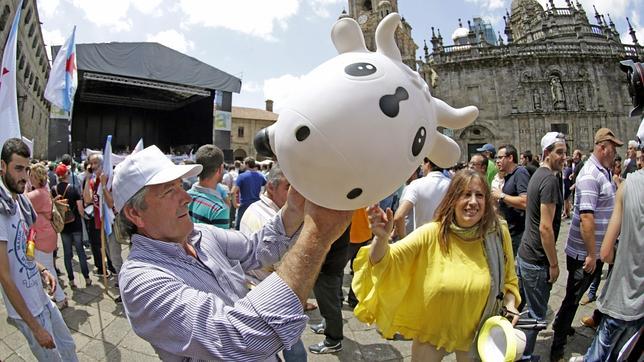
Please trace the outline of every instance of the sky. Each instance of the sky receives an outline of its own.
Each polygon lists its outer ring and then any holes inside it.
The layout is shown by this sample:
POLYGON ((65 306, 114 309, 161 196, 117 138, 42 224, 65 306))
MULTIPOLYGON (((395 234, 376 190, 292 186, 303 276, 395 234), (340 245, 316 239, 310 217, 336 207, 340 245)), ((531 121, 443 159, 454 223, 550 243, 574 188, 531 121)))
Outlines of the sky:
MULTIPOLYGON (((240 94, 233 94, 233 106, 264 108, 265 99, 274 99, 276 112, 288 93, 303 76, 337 54, 332 44, 330 36, 331 28, 343 9, 348 9, 348 0, 59 0, 36 0, 46 46, 62 44, 72 31, 73 25, 77 26, 76 43, 131 42, 153 41, 163 44, 237 77, 243 80, 240 94)), ((468 19, 479 16, 490 21, 493 27, 503 34, 504 23, 502 17, 510 8, 511 0, 398 0, 400 13, 412 27, 412 36, 419 47, 417 57, 423 54, 423 40, 426 39, 431 52, 431 26, 441 29, 445 45, 451 45, 451 34, 458 26, 458 18, 462 18, 464 25, 468 19)), ((625 17, 629 17, 632 25, 636 29, 639 43, 644 45, 644 16, 644 0, 579 0, 590 19, 591 24, 595 24, 593 5, 603 14, 609 13, 615 23, 624 43, 632 44, 625 17)), ((565 0, 555 0, 556 7, 565 7, 565 0)), ((537 0, 544 6, 548 0, 537 0)))

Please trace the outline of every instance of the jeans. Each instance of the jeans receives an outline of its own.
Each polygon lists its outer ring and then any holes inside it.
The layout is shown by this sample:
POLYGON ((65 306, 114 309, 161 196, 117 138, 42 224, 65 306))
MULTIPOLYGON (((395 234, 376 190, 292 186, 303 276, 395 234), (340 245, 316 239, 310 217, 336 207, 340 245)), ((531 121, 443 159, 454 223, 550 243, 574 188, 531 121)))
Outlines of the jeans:
POLYGON ((591 275, 583 270, 584 261, 573 258, 566 255, 566 266, 568 273, 568 277, 566 287, 566 293, 553 324, 554 335, 551 350, 554 351, 563 351, 566 341, 566 337, 567 333, 570 328, 582 297, 597 274, 601 274, 603 265, 601 261, 597 259, 595 271, 591 275))
POLYGON ((617 360, 618 354, 624 345, 644 324, 644 317, 634 321, 625 321, 613 318, 604 314, 594 338, 584 358, 584 362, 607 361, 613 361, 617 360))
POLYGON ((64 263, 69 280, 74 282, 74 274, 72 265, 73 253, 73 248, 75 249, 78 256, 81 272, 85 278, 89 278, 89 269, 87 264, 86 255, 82 242, 82 232, 67 233, 61 233, 61 237, 63 245, 64 257, 64 263))
MULTIPOLYGON (((601 279, 602 272, 598 274, 597 273, 591 284, 589 287, 587 295, 590 300, 595 299, 597 296, 597 292, 601 279)), ((608 275, 610 275, 612 268, 614 264, 610 264, 608 268, 608 275)))
POLYGON ((282 351, 285 362, 307 362, 307 353, 301 338, 289 349, 285 349, 282 351))
POLYGON ((521 241, 523 233, 523 232, 520 233, 515 235, 511 235, 512 248, 513 252, 513 256, 516 258, 519 246, 520 246, 521 241))
POLYGON ((242 217, 245 212, 250 205, 251 204, 243 204, 245 205, 240 205, 237 211, 235 223, 235 229, 238 230, 240 229, 240 225, 242 217))
MULTIPOLYGON (((87 228, 92 254, 94 261, 94 265, 96 266, 98 274, 103 274, 103 260, 101 252, 101 230, 96 228, 94 224, 94 219, 90 220, 85 220, 87 228)), ((113 266, 109 257, 106 249, 106 254, 108 265, 108 270, 117 273, 113 266)))
POLYGON ((39 323, 52 337, 56 346, 56 349, 46 349, 40 346, 33 334, 31 330, 22 319, 17 319, 9 318, 12 323, 16 326, 25 337, 34 356, 39 361, 78 361, 75 350, 75 344, 70 332, 65 323, 60 312, 52 302, 49 302, 41 313, 35 317, 39 323))
POLYGON ((320 313, 324 319, 325 325, 325 335, 328 342, 333 343, 337 343, 343 339, 342 299, 342 288, 343 274, 331 274, 320 272, 314 286, 314 293, 319 307, 320 313))
MULTIPOLYGON (((517 274, 519 281, 519 286, 522 298, 524 298, 528 309, 530 318, 534 318, 540 320, 545 320, 548 306, 548 302, 552 286, 549 282, 549 267, 531 264, 524 261, 519 257, 517 257, 517 274)), ((523 355, 527 357, 532 355, 538 334, 538 330, 525 330, 526 340, 526 346, 523 355)))
MULTIPOLYGON (((35 259, 45 267, 53 277, 57 280, 58 276, 56 271, 53 253, 48 253, 35 249, 35 259)), ((54 291, 54 298, 56 302, 63 302, 66 297, 62 288, 59 282, 57 282, 56 287, 54 291)))

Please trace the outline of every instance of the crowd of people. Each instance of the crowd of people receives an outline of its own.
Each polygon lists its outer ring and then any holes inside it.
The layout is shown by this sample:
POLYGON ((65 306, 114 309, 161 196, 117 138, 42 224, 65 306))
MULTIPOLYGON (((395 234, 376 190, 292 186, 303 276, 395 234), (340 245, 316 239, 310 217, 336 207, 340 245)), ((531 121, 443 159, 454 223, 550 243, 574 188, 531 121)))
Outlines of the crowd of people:
MULTIPOLYGON (((476 338, 483 322, 500 313, 515 325, 521 315, 545 321, 552 287, 560 275, 567 278, 565 296, 554 318, 550 361, 561 361, 578 305, 598 301, 595 314, 582 317, 582 323, 597 330, 591 345, 575 361, 612 361, 644 324, 644 287, 641 262, 644 249, 644 157, 637 141, 629 141, 623 161, 617 151, 624 143, 604 127, 595 133, 594 148, 586 154, 576 148, 568 157, 569 142, 558 132, 544 134, 538 155, 511 145, 484 144, 465 162, 445 170, 426 158, 402 186, 378 204, 352 211, 336 211, 314 205, 293 188, 277 163, 259 163, 251 157, 226 165, 223 152, 214 145, 202 145, 194 155, 176 164, 154 145, 125 157, 111 172, 104 172, 102 155, 94 152, 78 165, 68 154, 53 162, 32 160, 28 146, 19 139, 9 139, 2 147, 2 181, 0 185, 0 280, 9 319, 25 336, 37 360, 77 361, 74 342, 59 310, 68 306, 64 283, 73 289, 92 285, 91 262, 95 276, 113 277, 133 331, 150 343, 162 360, 307 360, 307 350, 300 337, 307 324, 306 311, 319 308, 323 323, 308 326, 324 338, 307 349, 314 354, 336 353, 343 349, 343 303, 352 308, 358 320, 376 325, 383 337, 412 339, 412 360, 437 361, 454 352, 458 361, 477 360, 476 338), (115 214, 112 230, 102 241, 103 203, 115 214), (342 284, 347 264, 353 276, 349 294, 344 299, 342 284), (604 263, 611 265, 604 287, 599 288, 604 263), (569 235, 558 235, 564 219, 570 219, 569 235), (62 248, 64 273, 56 265, 59 244, 62 248), (565 263, 556 256, 563 247, 566 257, 565 263), (81 285, 74 280, 79 271, 85 282, 81 285), (317 305, 306 302, 313 292, 317 305), (75 250, 78 268, 73 265, 75 250)), ((516 360, 538 360, 534 351, 538 330, 525 330, 526 347, 516 360)))

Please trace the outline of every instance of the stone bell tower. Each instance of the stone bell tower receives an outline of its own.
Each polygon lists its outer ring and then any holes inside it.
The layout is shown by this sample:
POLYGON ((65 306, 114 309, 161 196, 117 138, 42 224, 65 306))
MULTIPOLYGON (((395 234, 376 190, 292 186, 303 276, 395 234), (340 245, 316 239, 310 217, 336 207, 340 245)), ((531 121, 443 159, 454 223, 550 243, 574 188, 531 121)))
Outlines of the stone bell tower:
MULTIPOLYGON (((348 15, 356 20, 359 24, 365 37, 365 42, 368 49, 375 52, 375 31, 380 20, 392 12, 399 12, 398 7, 397 0, 349 0, 349 10, 348 15)), ((400 50, 403 62, 409 66, 412 70, 417 70, 415 55, 418 47, 413 40, 411 34, 412 27, 407 23, 403 16, 402 21, 402 26, 397 29, 395 35, 396 42, 400 50)))

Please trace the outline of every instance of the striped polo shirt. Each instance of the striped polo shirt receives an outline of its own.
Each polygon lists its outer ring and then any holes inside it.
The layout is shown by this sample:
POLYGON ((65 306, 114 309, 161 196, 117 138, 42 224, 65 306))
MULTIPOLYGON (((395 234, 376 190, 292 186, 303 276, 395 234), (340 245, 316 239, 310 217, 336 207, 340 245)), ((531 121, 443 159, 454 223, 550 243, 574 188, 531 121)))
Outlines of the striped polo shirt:
POLYGON ((188 192, 192 199, 188 207, 191 218, 194 223, 200 223, 209 224, 224 229, 228 229, 230 225, 230 210, 219 193, 215 190, 201 186, 196 182, 188 192))
POLYGON ((276 361, 276 353, 284 348, 289 348, 297 342, 308 321, 298 297, 275 272, 249 292, 246 286, 244 272, 277 262, 295 240, 285 235, 281 214, 276 216, 257 232, 248 236, 238 231, 224 230, 204 224, 195 224, 188 241, 194 248, 197 258, 190 256, 181 244, 151 239, 139 234, 132 235, 132 249, 119 274, 119 281, 125 312, 134 332, 152 345, 162 361, 276 361))
POLYGON ((566 244, 565 251, 567 255, 577 260, 581 260, 585 259, 587 252, 581 233, 580 224, 580 214, 591 212, 594 214, 595 231, 595 253, 597 258, 599 258, 599 251, 614 207, 615 193, 616 189, 611 176, 607 170, 602 166, 593 154, 584 165, 576 179, 576 185, 573 217, 569 234, 566 244))

